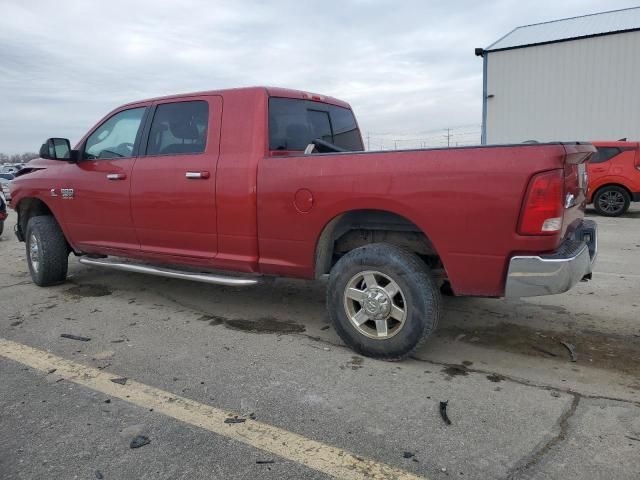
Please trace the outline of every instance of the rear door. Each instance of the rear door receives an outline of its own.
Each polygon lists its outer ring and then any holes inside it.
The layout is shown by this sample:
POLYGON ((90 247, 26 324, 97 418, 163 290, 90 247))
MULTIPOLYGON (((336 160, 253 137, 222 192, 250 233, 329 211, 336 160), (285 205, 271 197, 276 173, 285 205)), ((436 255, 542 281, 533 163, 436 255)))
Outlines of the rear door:
POLYGON ((133 221, 143 252, 193 258, 213 258, 217 252, 216 186, 215 179, 219 150, 222 103, 221 96, 199 96, 180 99, 172 99, 155 103, 152 109, 150 122, 143 139, 144 147, 134 169, 131 187, 131 204, 133 221))
POLYGON ((104 248, 123 250, 139 250, 139 244, 132 221, 129 194, 132 170, 138 153, 144 120, 148 109, 147 103, 116 111, 96 127, 80 145, 81 158, 77 165, 70 166, 68 176, 51 191, 51 195, 60 197, 65 221, 71 238, 84 250, 90 252, 104 248))

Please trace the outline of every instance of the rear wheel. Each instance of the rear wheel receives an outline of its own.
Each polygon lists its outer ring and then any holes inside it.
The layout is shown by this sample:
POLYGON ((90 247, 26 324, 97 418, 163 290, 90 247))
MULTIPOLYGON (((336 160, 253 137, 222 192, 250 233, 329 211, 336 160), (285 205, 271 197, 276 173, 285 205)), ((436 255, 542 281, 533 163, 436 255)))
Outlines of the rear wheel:
POLYGON ((388 360, 397 360, 407 357, 419 347, 436 327, 440 312, 440 294, 427 266, 419 257, 397 246, 382 243, 367 245, 353 250, 342 257, 331 270, 327 294, 327 306, 331 323, 344 342, 357 352, 370 357, 388 360))
POLYGON ((616 186, 607 186, 600 189, 594 197, 593 203, 596 210, 600 215, 612 217, 620 216, 626 212, 630 205, 631 199, 628 193, 624 188, 616 186))
POLYGON ((28 222, 26 232, 26 253, 29 270, 34 283, 40 286, 48 286, 64 282, 67 276, 69 248, 63 233, 55 219, 51 216, 39 216, 31 218, 28 222))

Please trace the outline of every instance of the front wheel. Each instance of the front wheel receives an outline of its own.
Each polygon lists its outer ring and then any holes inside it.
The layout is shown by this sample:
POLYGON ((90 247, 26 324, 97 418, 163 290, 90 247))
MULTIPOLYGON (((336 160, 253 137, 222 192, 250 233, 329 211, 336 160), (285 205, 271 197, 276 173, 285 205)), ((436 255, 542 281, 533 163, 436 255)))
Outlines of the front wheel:
POLYGON ((600 215, 614 217, 624 214, 629 208, 631 199, 628 193, 624 188, 616 186, 608 186, 600 189, 594 197, 593 202, 595 209, 600 215))
POLYGON ((399 247, 389 244, 379 243, 364 246, 353 250, 342 257, 331 270, 327 294, 327 304, 330 321, 344 342, 354 350, 363 355, 384 360, 399 360, 408 356, 420 346, 436 327, 440 313, 440 293, 426 264, 417 256, 399 247))
POLYGON ((51 216, 39 216, 31 218, 28 222, 26 232, 26 253, 29 270, 34 283, 40 286, 54 285, 65 281, 67 275, 69 248, 63 233, 55 219, 51 216))

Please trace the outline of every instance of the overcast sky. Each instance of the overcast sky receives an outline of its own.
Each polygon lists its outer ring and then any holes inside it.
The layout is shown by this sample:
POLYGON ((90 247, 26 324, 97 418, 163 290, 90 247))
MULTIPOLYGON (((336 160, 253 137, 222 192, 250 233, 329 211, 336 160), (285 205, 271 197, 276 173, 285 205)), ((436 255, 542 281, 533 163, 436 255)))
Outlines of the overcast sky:
POLYGON ((61 136, 75 141, 109 110, 125 102, 166 94, 251 85, 283 86, 337 96, 353 105, 364 133, 418 136, 436 129, 481 123, 482 60, 474 55, 474 47, 485 47, 519 25, 638 5, 638 1, 557 0, 528 2, 512 0, 462 1, 272 0, 267 2, 178 0, 74 1, 0 0, 0 153, 35 152, 46 137, 61 136))

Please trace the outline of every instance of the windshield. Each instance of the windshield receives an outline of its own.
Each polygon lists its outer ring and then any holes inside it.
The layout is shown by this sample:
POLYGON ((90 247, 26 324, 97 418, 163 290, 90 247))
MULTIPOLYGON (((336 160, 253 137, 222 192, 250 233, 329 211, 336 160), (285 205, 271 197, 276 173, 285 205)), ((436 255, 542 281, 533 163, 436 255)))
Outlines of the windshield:
POLYGON ((272 97, 269 101, 269 128, 270 150, 296 150, 303 151, 314 139, 320 139, 333 144, 343 149, 351 151, 364 151, 361 135, 356 123, 354 116, 351 109, 314 101, 272 97))

